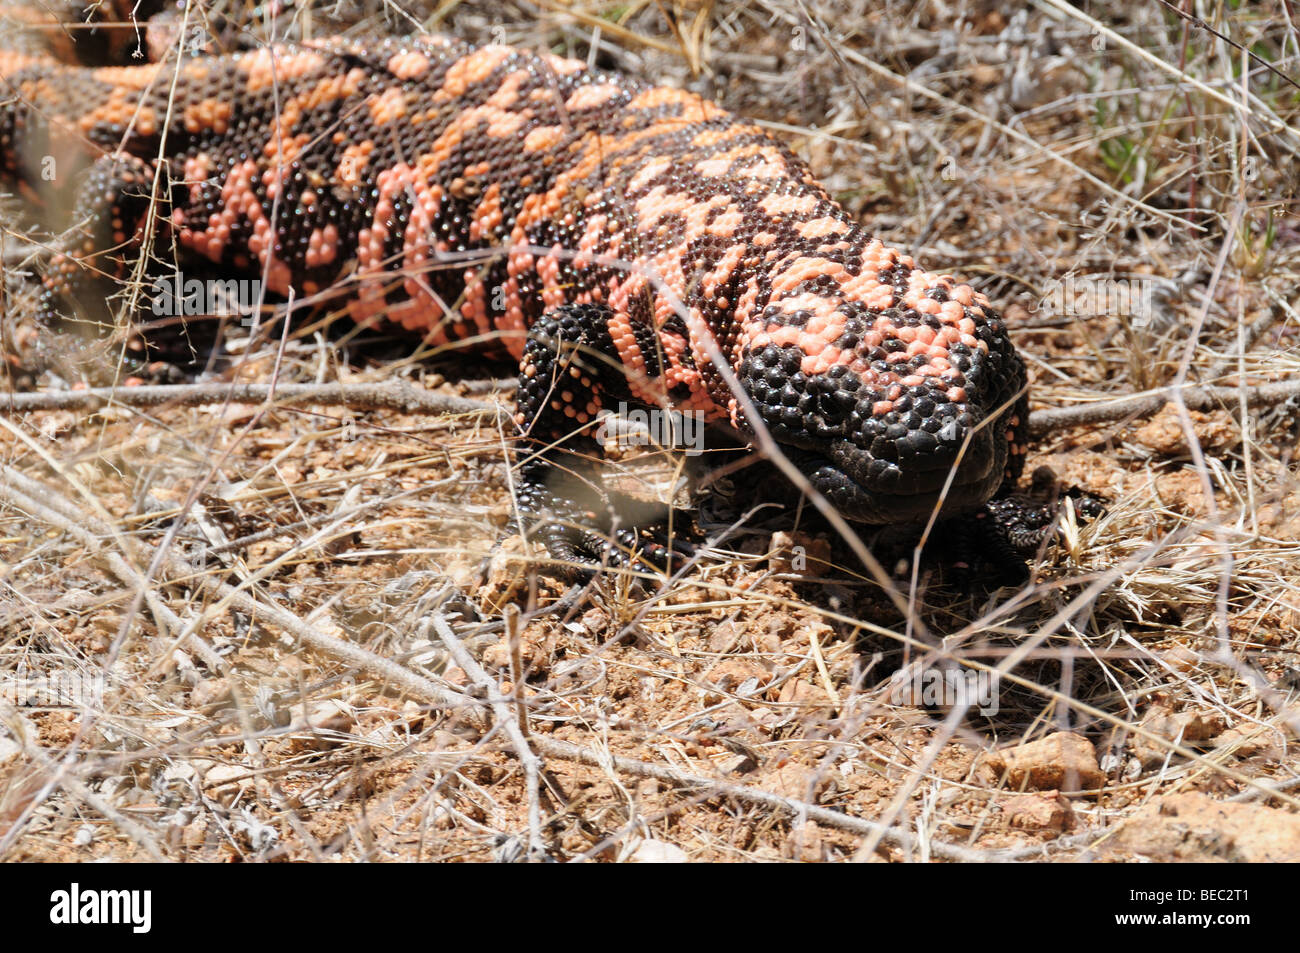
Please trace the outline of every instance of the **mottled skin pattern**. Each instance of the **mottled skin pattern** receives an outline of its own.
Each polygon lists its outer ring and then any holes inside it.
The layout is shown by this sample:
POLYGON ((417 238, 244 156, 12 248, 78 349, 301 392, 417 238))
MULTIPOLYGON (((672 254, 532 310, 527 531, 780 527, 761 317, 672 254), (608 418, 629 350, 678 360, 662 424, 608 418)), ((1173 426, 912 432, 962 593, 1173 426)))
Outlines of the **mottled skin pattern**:
POLYGON ((975 510, 1019 477, 1024 455, 1025 370, 1000 320, 983 295, 949 277, 929 273, 865 232, 813 179, 805 164, 761 129, 688 92, 653 86, 545 54, 438 38, 304 43, 150 66, 81 69, 16 54, 0 54, 8 100, 0 110, 0 164, 7 175, 39 187, 40 157, 86 166, 73 217, 85 236, 53 261, 46 277, 46 316, 91 307, 90 272, 122 274, 148 226, 157 246, 228 275, 263 277, 269 290, 303 299, 332 296, 360 323, 394 322, 438 344, 459 342, 520 360, 517 424, 526 438, 519 456, 520 508, 556 558, 585 563, 609 557, 596 528, 601 494, 592 490, 596 414, 620 401, 691 411, 749 432, 762 425, 846 518, 877 525, 926 520, 943 499, 944 516, 975 510), (714 360, 731 369, 747 400, 732 392, 714 360))

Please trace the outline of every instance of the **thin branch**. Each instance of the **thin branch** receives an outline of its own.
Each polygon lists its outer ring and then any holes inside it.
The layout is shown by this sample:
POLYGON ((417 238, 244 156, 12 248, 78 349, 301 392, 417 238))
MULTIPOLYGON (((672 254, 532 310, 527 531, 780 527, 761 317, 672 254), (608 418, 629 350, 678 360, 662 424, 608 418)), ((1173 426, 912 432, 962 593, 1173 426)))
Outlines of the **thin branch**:
MULTIPOLYGON (((515 714, 500 691, 500 687, 477 662, 440 613, 434 612, 426 624, 434 627, 455 663, 463 670, 473 683, 484 691, 497 723, 510 739, 516 757, 523 768, 527 793, 529 840, 529 855, 531 859, 542 859, 545 855, 545 845, 541 836, 540 807, 540 776, 541 764, 515 714)), ((521 680, 515 680, 513 687, 515 698, 522 698, 523 685, 521 680)))
POLYGON ((190 406, 225 403, 258 404, 273 400, 278 403, 313 403, 325 405, 344 405, 362 409, 384 409, 407 413, 452 414, 488 413, 504 409, 495 403, 429 392, 402 379, 376 384, 275 384, 234 383, 91 388, 80 390, 52 392, 13 393, 0 396, 0 412, 19 413, 41 410, 68 409, 97 409, 111 404, 138 407, 168 404, 190 406))
MULTIPOLYGON (((1031 413, 1029 420, 1030 436, 1041 437, 1055 430, 1081 425, 1110 422, 1131 418, 1151 416, 1175 399, 1178 388, 1171 386, 1124 398, 1103 401, 1072 407, 1041 410, 1031 413)), ((1191 410, 1207 411, 1223 407, 1239 406, 1243 389, 1231 386, 1189 386, 1180 388, 1184 404, 1191 410)), ((1245 389, 1245 406, 1251 409, 1274 406, 1300 396, 1300 380, 1286 380, 1250 386, 1245 389)))

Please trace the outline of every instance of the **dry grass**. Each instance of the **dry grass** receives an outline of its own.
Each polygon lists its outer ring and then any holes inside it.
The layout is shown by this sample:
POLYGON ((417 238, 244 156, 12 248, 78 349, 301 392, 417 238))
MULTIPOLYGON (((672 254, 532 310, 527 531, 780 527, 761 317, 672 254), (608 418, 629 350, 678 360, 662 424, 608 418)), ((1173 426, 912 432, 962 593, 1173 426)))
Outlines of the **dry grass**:
MULTIPOLYGON (((1279 828, 1297 806, 1300 663, 1300 489, 1296 477, 1300 240, 1294 173, 1300 143, 1299 34, 1283 3, 1195 5, 1222 40, 1155 3, 1089 5, 1099 24, 1063 4, 807 2, 573 3, 314 9, 304 28, 326 34, 335 22, 408 30, 414 22, 480 39, 539 45, 703 92, 787 138, 849 210, 932 268, 969 278, 1004 310, 1032 370, 1035 411, 1090 407, 1086 419, 1039 413, 1034 458, 1110 502, 1101 520, 1067 525, 1065 545, 1042 556, 1024 589, 953 589, 938 558, 913 563, 907 542, 868 539, 888 574, 872 571, 809 510, 750 511, 749 477, 735 474, 705 506, 703 524, 732 534, 672 579, 609 574, 568 590, 511 534, 506 421, 492 409, 509 391, 467 376, 461 358, 324 335, 320 320, 225 345, 239 381, 376 385, 398 377, 443 395, 487 403, 415 408, 344 390, 294 400, 55 407, 0 417, 0 667, 11 680, 56 671, 109 680, 93 708, 0 706, 0 859, 620 859, 683 855, 700 860, 1131 858, 1113 836, 1144 804, 1188 790, 1267 805, 1279 828), (1064 730, 1095 743, 1105 782, 1099 790, 1021 795, 983 753, 1064 730), (889 677, 905 663, 997 674, 997 713, 962 704, 914 707, 889 677), (800 572, 769 552, 775 529, 823 560, 800 572), (1078 288, 1147 292, 1139 308, 1073 296, 1078 288), (1111 401, 1164 388, 1160 414, 1111 401)), ((8 300, 10 328, 23 326, 22 297, 8 300)))

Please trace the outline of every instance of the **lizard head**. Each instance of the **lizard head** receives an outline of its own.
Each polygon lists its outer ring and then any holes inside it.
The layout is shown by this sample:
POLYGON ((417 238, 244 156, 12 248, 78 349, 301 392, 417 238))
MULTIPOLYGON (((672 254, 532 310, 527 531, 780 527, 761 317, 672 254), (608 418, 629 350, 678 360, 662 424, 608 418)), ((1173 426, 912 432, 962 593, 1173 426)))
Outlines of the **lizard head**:
POLYGON ((1028 404, 1024 395, 1025 369, 1000 320, 965 287, 948 285, 929 300, 949 305, 938 311, 899 306, 881 308, 837 297, 821 308, 790 308, 787 300, 767 305, 759 333, 751 337, 738 369, 740 381, 774 440, 821 494, 846 518, 875 525, 924 521, 941 504, 946 515, 977 507, 993 496, 1007 475, 1017 476, 1023 464, 1022 434, 1028 404))

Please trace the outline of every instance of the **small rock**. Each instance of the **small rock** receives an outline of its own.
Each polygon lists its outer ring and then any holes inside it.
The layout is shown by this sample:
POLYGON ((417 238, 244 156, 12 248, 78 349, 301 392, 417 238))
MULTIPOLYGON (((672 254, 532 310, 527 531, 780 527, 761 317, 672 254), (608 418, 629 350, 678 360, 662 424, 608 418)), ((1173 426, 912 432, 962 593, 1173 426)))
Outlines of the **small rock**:
MULTIPOLYGON (((308 707, 305 718, 300 711, 295 711, 295 716, 291 725, 291 730, 296 731, 310 730, 314 734, 318 732, 349 734, 357 728, 357 720, 354 710, 344 703, 331 699, 313 703, 308 707)), ((311 740, 315 745, 330 745, 339 743, 340 739, 318 735, 311 740)))
MULTIPOLYGON (((523 630, 518 636, 519 642, 518 649, 521 668, 526 672, 534 674, 542 674, 548 671, 555 640, 548 631, 538 627, 530 627, 523 630)), ((512 647, 510 638, 504 635, 499 641, 486 647, 483 652, 482 663, 486 669, 504 672, 512 671, 512 647)))
POLYGON ((714 666, 706 673, 705 680, 714 685, 722 692, 751 695, 772 679, 772 672, 758 662, 747 658, 727 658, 714 666))
POLYGON ((1300 862, 1300 816, 1290 812, 1249 804, 1217 801, 1201 793, 1187 792, 1157 798, 1119 827, 1113 844, 1158 861, 1300 862))
POLYGON ((452 732, 437 728, 433 733, 432 739, 434 751, 460 751, 467 747, 466 739, 452 732))
POLYGON ((717 625, 709 636, 708 643, 709 651, 720 654, 724 654, 732 650, 739 642, 743 633, 741 629, 731 620, 726 620, 717 625))
POLYGON ((1167 736, 1172 738, 1179 737, 1188 742, 1203 742, 1225 731, 1226 721, 1222 713, 1215 710, 1186 710, 1169 715, 1164 723, 1174 731, 1167 736))
POLYGON ((1237 758, 1248 758, 1263 753, 1268 754, 1280 752, 1285 740, 1281 732, 1275 728, 1253 724, 1245 724, 1225 730, 1209 741, 1215 748, 1230 750, 1237 758))
POLYGON ((1175 646, 1175 647, 1159 653, 1158 657, 1171 668, 1181 673, 1188 673, 1197 669, 1201 662, 1201 656, 1196 652, 1184 646, 1175 646))
POLYGON ((763 779, 765 788, 778 795, 796 800, 816 803, 819 795, 829 780, 824 773, 796 763, 790 762, 765 774, 763 779))
POLYGON ((757 767, 757 763, 748 754, 734 753, 724 758, 716 765, 719 772, 724 775, 738 775, 750 773, 757 767))
POLYGON ((22 745, 13 739, 6 736, 0 736, 0 765, 4 765, 13 760, 17 759, 23 750, 22 745))
MULTIPOLYGON (((1206 512, 1206 503, 1203 486, 1199 475, 1193 471, 1183 470, 1158 474, 1154 481, 1156 493, 1161 503, 1175 513, 1188 516, 1200 516, 1206 512)), ((1181 564, 1196 564, 1211 551, 1212 542, 1207 539, 1204 549, 1193 548, 1186 553, 1183 560, 1175 562, 1175 567, 1181 564)))
POLYGON ((791 713, 799 717, 826 717, 833 713, 831 701, 824 688, 801 679, 791 679, 782 685, 777 701, 781 706, 791 706, 799 711, 791 713))
MULTIPOLYGON (((1186 746, 1199 747, 1225 730, 1226 721, 1222 714, 1213 710, 1191 710, 1175 712, 1161 704, 1150 708, 1140 724, 1145 730, 1161 738, 1186 746)), ((1133 751, 1144 767, 1149 769, 1162 765, 1171 754, 1167 747, 1142 736, 1134 736, 1133 741, 1133 751)), ((1174 760, 1179 757, 1174 753, 1174 760)))
MULTIPOLYGON (((1177 408, 1171 403, 1133 432, 1133 439, 1161 456, 1177 456, 1187 454, 1190 450, 1186 432, 1177 408)), ((1208 451, 1221 450, 1238 442, 1236 426, 1227 412, 1218 410, 1207 413, 1188 410, 1192 430, 1202 448, 1208 451)))
POLYGON ((182 835, 182 842, 186 848, 192 850, 202 847, 206 841, 209 824, 207 819, 196 819, 186 826, 182 835))
POLYGON ((490 670, 509 671, 511 663, 511 650, 507 639, 503 639, 497 643, 490 645, 485 649, 481 660, 484 667, 490 670))
POLYGON ((400 712, 400 719, 404 722, 408 730, 414 732, 420 731, 424 724, 427 713, 427 708, 412 700, 407 698, 402 704, 400 712))
POLYGON ((1074 816, 1071 803, 1056 790, 1039 792, 1014 794, 998 801, 998 805, 1009 826, 1020 830, 1061 832, 1069 830, 1074 826, 1074 816))
POLYGON ((232 803, 252 781, 253 772, 247 767, 239 764, 216 764, 203 774, 203 788, 207 795, 224 804, 232 803))
POLYGON ((641 841, 625 860, 631 863, 688 863, 688 855, 679 847, 666 841, 646 839, 641 841))
POLYGON ((215 677, 201 680, 193 686, 190 692, 190 702, 192 707, 203 710, 213 707, 226 707, 230 705, 232 700, 232 691, 229 679, 224 677, 215 677))
POLYGON ((1058 732, 1036 741, 1015 747, 989 752, 986 756, 986 764, 1001 778, 1005 777, 1007 786, 1013 790, 1029 789, 1078 791, 1099 788, 1106 778, 1098 766, 1095 749, 1092 743, 1080 735, 1070 732, 1058 732))
POLYGON ((444 681, 453 686, 460 688, 465 687, 469 682, 468 676, 462 668, 453 665, 448 667, 443 674, 444 681))
POLYGON ((825 576, 831 568, 831 546, 829 540, 800 533, 789 533, 781 531, 773 534, 768 554, 769 569, 774 573, 795 575, 804 578, 819 578, 825 576))
POLYGON ((783 852, 788 857, 798 862, 813 863, 822 861, 824 856, 822 834, 817 824, 810 821, 806 821, 793 827, 786 839, 783 852))
POLYGON ((970 71, 971 82, 976 86, 982 89, 986 89, 996 85, 1001 81, 1002 73, 997 67, 987 64, 976 64, 970 71))
POLYGON ((36 727, 26 716, 10 709, 8 723, 0 722, 0 767, 19 758, 24 750, 24 739, 39 745, 40 733, 36 727))
POLYGON ((519 595, 521 591, 527 592, 526 582, 530 563, 527 545, 519 535, 513 535, 503 540, 490 559, 486 580, 477 593, 480 605, 496 610, 519 595))
POLYGON ((593 608, 586 611, 579 620, 566 624, 565 628, 572 633, 584 637, 599 637, 608 627, 610 623, 610 615, 601 608, 593 608))

